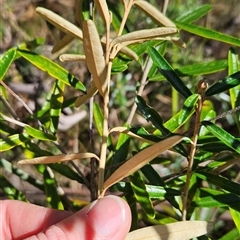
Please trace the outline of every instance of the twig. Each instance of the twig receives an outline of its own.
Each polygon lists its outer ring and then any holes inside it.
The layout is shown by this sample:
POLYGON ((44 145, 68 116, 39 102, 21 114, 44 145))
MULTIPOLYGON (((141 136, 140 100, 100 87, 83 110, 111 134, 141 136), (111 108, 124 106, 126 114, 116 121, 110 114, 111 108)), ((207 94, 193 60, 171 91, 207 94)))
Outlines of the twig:
POLYGON ((201 80, 200 80, 198 84, 198 92, 199 96, 197 105, 196 110, 195 124, 194 128, 193 137, 189 158, 189 161, 187 170, 186 181, 184 189, 183 198, 182 218, 183 222, 187 220, 187 211, 188 197, 189 189, 192 173, 192 168, 194 161, 194 157, 196 152, 196 148, 199 130, 200 126, 201 126, 200 121, 200 117, 203 101, 204 97, 204 93, 207 88, 207 83, 205 79, 201 80))
POLYGON ((110 78, 111 74, 112 62, 110 62, 108 63, 107 82, 107 90, 104 96, 103 102, 104 100, 103 113, 104 113, 103 120, 103 126, 102 139, 101 150, 99 168, 98 188, 98 195, 100 195, 103 189, 104 177, 105 168, 107 151, 107 141, 109 133, 108 127, 109 111, 109 102, 110 82, 110 78))

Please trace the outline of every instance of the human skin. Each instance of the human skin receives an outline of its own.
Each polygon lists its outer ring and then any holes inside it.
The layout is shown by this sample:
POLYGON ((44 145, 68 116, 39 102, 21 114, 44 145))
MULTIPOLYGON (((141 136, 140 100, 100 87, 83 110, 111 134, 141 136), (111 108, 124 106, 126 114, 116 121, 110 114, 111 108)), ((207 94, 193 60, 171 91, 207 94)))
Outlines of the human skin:
POLYGON ((126 236, 130 228, 131 222, 131 213, 128 204, 122 199, 116 196, 108 196, 93 202, 76 213, 72 213, 67 211, 61 211, 42 207, 20 201, 10 200, 4 200, 0 201, 0 210, 1 214, 0 219, 0 239, 8 240, 12 239, 17 240, 23 239, 32 240, 75 240, 79 239, 84 240, 105 240, 109 239, 114 240, 123 240, 126 236))

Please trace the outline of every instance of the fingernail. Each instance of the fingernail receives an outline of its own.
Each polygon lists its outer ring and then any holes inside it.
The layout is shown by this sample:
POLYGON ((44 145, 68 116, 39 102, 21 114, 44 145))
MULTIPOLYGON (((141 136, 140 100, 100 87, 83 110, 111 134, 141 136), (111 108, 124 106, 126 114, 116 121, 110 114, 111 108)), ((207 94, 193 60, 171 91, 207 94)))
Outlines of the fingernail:
POLYGON ((89 224, 90 224, 96 233, 100 236, 108 236, 114 233, 122 226, 126 219, 126 214, 124 206, 122 201, 119 197, 113 196, 107 196, 92 203, 92 205, 89 210, 87 214, 89 224))

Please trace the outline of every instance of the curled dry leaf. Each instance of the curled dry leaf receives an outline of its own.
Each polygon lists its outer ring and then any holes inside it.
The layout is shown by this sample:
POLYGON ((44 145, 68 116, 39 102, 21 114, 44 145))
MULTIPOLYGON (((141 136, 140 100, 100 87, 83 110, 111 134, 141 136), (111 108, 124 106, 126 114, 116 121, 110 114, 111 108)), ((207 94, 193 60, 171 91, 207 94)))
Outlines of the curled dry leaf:
POLYGON ((110 22, 110 16, 108 8, 106 1, 107 0, 95 0, 94 2, 96 7, 105 23, 107 26, 110 22))
POLYGON ((149 2, 141 0, 138 0, 134 1, 134 4, 148 15, 152 20, 158 24, 163 25, 161 26, 172 27, 176 27, 176 26, 172 21, 159 11, 152 5, 149 2))
POLYGON ((171 37, 171 41, 177 46, 182 48, 186 48, 186 46, 185 42, 183 42, 180 38, 176 37, 171 37))
POLYGON ((113 46, 117 44, 120 44, 125 45, 124 42, 126 42, 139 41, 137 40, 143 41, 160 37, 164 37, 178 33, 178 29, 174 27, 158 27, 160 28, 146 29, 140 30, 125 34, 117 37, 112 40, 111 45, 113 46))
POLYGON ((176 135, 163 140, 148 147, 139 152, 127 161, 122 165, 105 181, 101 195, 104 195, 105 192, 108 188, 122 179, 128 176, 134 172, 138 170, 150 161, 156 157, 163 152, 171 148, 177 144, 182 141, 183 137, 178 135, 176 135))
POLYGON ((80 106, 86 102, 93 96, 98 92, 98 90, 94 82, 92 81, 91 80, 90 86, 87 90, 87 93, 83 95, 79 96, 75 102, 75 107, 79 107, 80 106))
POLYGON ((184 221, 180 222, 177 222, 164 225, 160 225, 152 226, 133 231, 129 233, 125 239, 126 240, 143 240, 147 239, 156 240, 186 240, 203 235, 211 231, 214 227, 213 223, 204 221, 184 221))
POLYGON ((130 136, 143 141, 146 142, 153 144, 155 143, 155 142, 148 140, 136 134, 135 134, 128 129, 129 128, 123 127, 114 127, 116 128, 112 128, 109 132, 109 134, 110 134, 114 132, 120 133, 124 133, 130 136))
POLYGON ((84 39, 83 40, 84 51, 86 56, 86 60, 87 66, 92 75, 93 79, 94 82, 98 90, 102 96, 104 96, 107 90, 107 70, 104 55, 103 50, 99 36, 99 35, 95 26, 94 22, 91 20, 87 20, 82 23, 84 39))
POLYGON ((36 10, 37 13, 42 17, 60 30, 64 32, 68 35, 70 35, 81 40, 83 39, 83 34, 81 30, 76 26, 65 19, 61 17, 55 13, 47 9, 41 7, 37 7, 36 10))
POLYGON ((65 62, 70 62, 81 61, 85 61, 86 59, 85 55, 73 54, 61 54, 59 57, 60 61, 65 62))
POLYGON ((171 38, 168 36, 171 35, 178 33, 178 29, 173 27, 158 27, 160 28, 149 29, 145 29, 137 31, 136 31, 123 35, 114 38, 110 44, 111 54, 110 58, 113 59, 116 55, 121 50, 128 45, 153 39, 160 40, 170 40, 171 42, 171 38))
MULTIPOLYGON (((140 60, 139 59, 139 57, 134 51, 127 47, 123 47, 120 51, 136 61, 140 60)), ((101 42, 103 46, 106 45, 106 37, 102 37, 101 40, 101 42)), ((110 39, 110 43, 112 40, 113 39, 110 39)))
POLYGON ((99 160, 99 157, 96 155, 92 153, 88 153, 88 152, 86 153, 78 153, 68 154, 64 155, 64 154, 53 156, 49 156, 39 157, 31 159, 20 160, 18 163, 19 164, 46 164, 60 162, 68 161, 73 160, 77 160, 89 158, 94 158, 98 160, 99 160))

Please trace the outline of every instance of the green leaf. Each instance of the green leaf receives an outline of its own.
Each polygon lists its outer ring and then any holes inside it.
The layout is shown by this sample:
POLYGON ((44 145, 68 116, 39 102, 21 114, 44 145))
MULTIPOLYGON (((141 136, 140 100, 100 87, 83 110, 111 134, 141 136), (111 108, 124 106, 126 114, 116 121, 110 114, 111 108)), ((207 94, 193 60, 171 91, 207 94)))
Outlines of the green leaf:
POLYGON ((176 21, 178 22, 189 23, 189 24, 199 19, 203 16, 207 14, 212 8, 212 5, 208 4, 204 4, 204 5, 197 6, 197 7, 188 11, 185 11, 184 14, 178 17, 177 17, 176 21))
POLYGON ((0 152, 8 151, 9 150, 24 143, 24 142, 29 141, 30 138, 25 134, 14 134, 4 139, 0 139, 0 152))
POLYGON ((185 100, 183 107, 180 111, 178 117, 178 124, 181 125, 189 118, 198 100, 199 96, 198 94, 194 94, 192 95, 185 100))
MULTIPOLYGON (((177 190, 170 188, 159 186, 152 185, 146 184, 145 183, 146 190, 148 193, 150 198, 153 199, 157 199, 164 198, 164 199, 168 197, 181 196, 181 192, 177 190)), ((115 186, 118 191, 121 191, 125 193, 129 193, 131 192, 130 189, 131 188, 130 183, 122 182, 120 182, 115 185, 115 186)))
MULTIPOLYGON (((113 168, 114 164, 115 166, 119 166, 119 162, 120 163, 126 160, 128 156, 129 151, 129 147, 131 140, 131 138, 126 134, 121 133, 118 138, 117 144, 115 150, 113 158, 111 162, 111 167, 113 168)), ((114 170, 114 169, 110 171, 113 172, 114 170)), ((125 124, 124 126, 126 126, 125 124)))
POLYGON ((166 136, 172 133, 169 130, 163 126, 163 120, 159 114, 151 107, 149 105, 148 106, 146 102, 141 96, 137 95, 135 99, 136 105, 137 103, 138 108, 144 117, 147 121, 151 121, 154 126, 161 131, 161 132, 163 136, 166 136))
POLYGON ((162 186, 160 187, 165 187, 166 185, 162 178, 161 177, 150 164, 149 164, 145 165, 145 166, 141 168, 141 171, 147 179, 151 185, 162 186))
MULTIPOLYGON (((224 59, 225 60, 217 60, 206 62, 205 61, 201 63, 195 63, 190 65, 184 66, 174 69, 174 70, 180 77, 189 76, 205 75, 221 71, 227 69, 228 65, 228 61, 224 59)), ((150 78, 149 80, 152 81, 161 81, 165 79, 165 77, 161 74, 156 74, 155 76, 150 78)))
POLYGON ((158 68, 159 70, 162 74, 170 83, 176 90, 186 98, 193 94, 191 92, 182 81, 180 78, 170 65, 165 59, 155 48, 151 47, 149 47, 148 51, 151 58, 152 58, 153 62, 158 68))
POLYGON ((224 34, 213 30, 202 27, 195 25, 177 21, 175 22, 177 27, 186 31, 208 39, 212 39, 217 41, 220 42, 229 43, 227 44, 233 45, 240 46, 240 39, 238 38, 233 37, 229 35, 224 34))
POLYGON ((0 190, 1 188, 3 192, 8 198, 8 199, 24 201, 26 202, 28 201, 26 197, 23 194, 23 193, 13 186, 6 178, 6 177, 1 174, 0 175, 0 190))
POLYGON ((239 140, 230 134, 220 127, 211 122, 207 121, 203 121, 202 123, 209 131, 210 132, 216 137, 229 147, 236 151, 236 152, 240 154, 240 140, 239 140))
POLYGON ((215 175, 210 173, 199 170, 196 170, 194 174, 195 175, 203 180, 208 181, 217 186, 233 194, 240 195, 240 184, 233 182, 228 179, 224 178, 223 177, 219 175, 215 175))
POLYGON ((229 239, 234 240, 239 240, 240 234, 239 230, 236 228, 233 229, 224 235, 223 237, 219 238, 219 240, 231 240, 229 239))
POLYGON ((133 193, 129 193, 131 194, 127 194, 126 193, 125 198, 130 208, 132 219, 132 221, 130 231, 131 231, 135 230, 139 228, 138 219, 138 213, 137 202, 135 196, 134 197, 133 193))
POLYGON ((219 81, 207 89, 205 93, 206 96, 211 96, 215 94, 220 93, 224 91, 228 90, 240 84, 240 71, 229 76, 224 79, 219 81))
POLYGON ((50 119, 51 117, 50 126, 50 131, 54 134, 56 133, 58 128, 59 118, 61 113, 64 96, 63 96, 65 85, 63 82, 59 81, 55 81, 55 84, 54 84, 51 96, 50 107, 50 119))
POLYGON ((152 204, 151 200, 147 191, 146 188, 145 184, 142 178, 139 173, 140 172, 134 172, 130 177, 130 183, 135 197, 145 213, 146 213, 149 218, 153 219, 155 216, 155 211, 152 204))
POLYGON ((186 99, 181 110, 164 124, 164 126, 172 132, 176 131, 179 128, 184 124, 185 124, 195 111, 195 106, 198 100, 199 95, 198 94, 194 94, 192 95, 186 99))
POLYGON ((53 209, 63 210, 64 208, 60 198, 59 194, 57 190, 57 186, 53 175, 51 170, 47 165, 44 169, 43 175, 44 181, 45 191, 47 199, 47 201, 53 209))
POLYGON ((237 203, 233 205, 235 206, 230 206, 229 208, 230 212, 235 224, 238 229, 238 230, 240 234, 240 204, 239 202, 235 202, 237 203))
POLYGON ((16 55, 16 48, 12 48, 10 49, 6 52, 4 54, 1 58, 0 61, 0 67, 1 71, 0 72, 0 81, 2 81, 11 64, 14 60, 16 55))
POLYGON ((47 72, 50 76, 59 80, 68 85, 73 87, 78 90, 83 91, 85 92, 86 90, 85 86, 75 77, 72 75, 65 69, 59 65, 55 63, 49 59, 43 56, 36 53, 25 50, 17 49, 18 53, 27 60, 37 67, 43 71, 47 72))
MULTIPOLYGON (((100 106, 95 102, 94 101, 93 108, 93 114, 96 127, 100 135, 101 136, 102 136, 103 128, 103 116, 100 106)), ((112 142, 110 136, 108 138, 108 146, 111 146, 112 144, 112 142)))
POLYGON ((34 128, 30 126, 25 126, 24 128, 29 135, 35 138, 40 140, 51 141, 56 141, 57 139, 54 135, 47 133, 46 134, 43 130, 39 130, 34 128))
MULTIPOLYGON (((230 48, 228 54, 228 65, 229 63, 228 74, 230 75, 240 71, 240 67, 238 54, 236 54, 233 48, 230 48)), ((234 87, 230 89, 229 90, 230 96, 232 109, 240 105, 240 83, 239 85, 234 87)), ((238 112, 237 111, 234 115, 238 129, 240 129, 240 113, 238 112)))
POLYGON ((210 189, 209 188, 207 192, 205 189, 200 190, 206 193, 204 194, 209 196, 200 197, 191 203, 191 206, 196 207, 205 207, 209 208, 216 207, 226 207, 240 203, 240 197, 234 194, 228 193, 223 192, 210 189), (214 192, 218 192, 217 194, 214 192))

